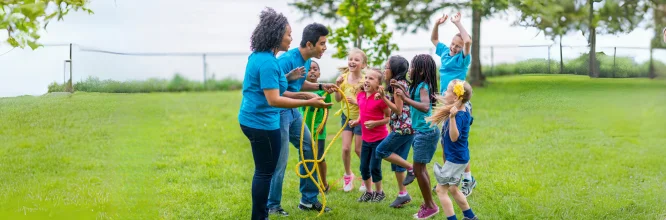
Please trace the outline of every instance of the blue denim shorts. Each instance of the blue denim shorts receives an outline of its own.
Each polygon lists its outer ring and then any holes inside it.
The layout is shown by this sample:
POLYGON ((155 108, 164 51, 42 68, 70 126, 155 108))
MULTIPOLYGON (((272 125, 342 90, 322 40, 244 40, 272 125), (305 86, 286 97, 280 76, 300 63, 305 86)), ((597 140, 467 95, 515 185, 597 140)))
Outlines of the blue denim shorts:
POLYGON ((413 163, 420 163, 425 164, 430 163, 432 159, 436 150, 438 142, 440 137, 440 133, 439 129, 433 129, 425 132, 419 131, 415 131, 414 141, 413 142, 413 148, 414 152, 413 155, 413 163))
MULTIPOLYGON (((389 157, 393 153, 397 154, 402 158, 406 160, 410 151, 410 147, 413 142, 414 138, 414 134, 401 135, 392 131, 377 147, 376 152, 376 158, 383 159, 389 157)), ((393 172, 402 172, 406 171, 406 169, 395 164, 391 164, 391 168, 393 172)))
MULTIPOLYGON (((358 125, 353 128, 350 127, 348 123, 344 128, 344 131, 351 131, 356 135, 362 135, 361 127, 362 126, 358 125)), ((344 125, 347 118, 345 114, 342 114, 341 117, 341 126, 344 125)))

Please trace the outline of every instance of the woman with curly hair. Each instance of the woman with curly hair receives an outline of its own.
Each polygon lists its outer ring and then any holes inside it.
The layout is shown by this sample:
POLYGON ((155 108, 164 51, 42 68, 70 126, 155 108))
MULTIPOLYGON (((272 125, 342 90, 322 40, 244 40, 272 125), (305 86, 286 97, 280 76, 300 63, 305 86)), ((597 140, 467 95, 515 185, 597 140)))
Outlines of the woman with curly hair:
POLYGON ((238 118, 241 129, 250 142, 255 166, 252 184, 252 219, 268 219, 267 203, 269 192, 270 184, 280 153, 281 138, 280 131, 280 108, 295 108, 303 106, 311 106, 317 108, 325 108, 332 105, 323 102, 323 98, 319 97, 306 100, 300 100, 283 97, 282 93, 287 89, 287 79, 302 77, 302 70, 295 70, 286 75, 281 72, 275 55, 280 51, 286 51, 291 43, 291 28, 286 17, 270 8, 268 8, 261 12, 260 21, 252 34, 251 41, 252 54, 249 56, 243 83, 243 96, 238 118))

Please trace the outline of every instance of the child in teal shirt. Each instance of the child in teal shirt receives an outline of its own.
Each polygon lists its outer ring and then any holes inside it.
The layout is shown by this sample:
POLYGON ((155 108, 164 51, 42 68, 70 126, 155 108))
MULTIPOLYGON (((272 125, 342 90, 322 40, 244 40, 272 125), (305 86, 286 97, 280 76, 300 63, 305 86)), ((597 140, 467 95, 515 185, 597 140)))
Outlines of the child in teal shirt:
MULTIPOLYGON (((308 112, 305 112, 305 107, 299 108, 300 112, 304 115, 306 124, 310 129, 311 134, 315 134, 319 127, 324 126, 320 134, 316 136, 317 140, 318 156, 316 157, 320 160, 323 155, 324 151, 326 147, 326 118, 324 118, 324 109, 317 109, 316 115, 314 116, 315 108, 309 108, 308 112), (312 121, 314 118, 314 126, 312 126, 312 121)), ((317 83, 320 76, 320 69, 318 63, 312 60, 306 80, 313 83, 317 83)), ((318 168, 321 175, 321 180, 324 185, 324 192, 328 192, 330 188, 326 178, 327 172, 327 166, 325 160, 322 160, 318 168)), ((332 103, 331 95, 322 90, 314 92, 314 93, 320 96, 324 97, 324 102, 328 103, 332 103)))

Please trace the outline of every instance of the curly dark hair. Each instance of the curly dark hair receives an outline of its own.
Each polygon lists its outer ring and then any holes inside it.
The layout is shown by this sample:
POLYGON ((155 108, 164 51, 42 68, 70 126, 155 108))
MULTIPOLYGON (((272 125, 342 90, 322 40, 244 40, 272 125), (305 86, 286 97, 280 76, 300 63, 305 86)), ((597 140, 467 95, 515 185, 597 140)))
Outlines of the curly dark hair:
MULTIPOLYGON (((389 80, 394 79, 398 81, 403 80, 407 81, 407 73, 409 69, 409 63, 404 57, 397 55, 390 57, 388 62, 389 64, 389 68, 392 74, 392 78, 390 79, 386 79, 389 80)), ((391 83, 387 83, 385 87, 385 90, 392 94, 394 93, 393 88, 390 84, 391 83)))
POLYGON ((412 85, 410 88, 410 92, 412 99, 419 95, 416 89, 420 83, 425 83, 429 88, 429 92, 430 102, 434 107, 436 104, 436 96, 438 89, 436 79, 437 68, 436 64, 434 60, 431 55, 425 54, 419 54, 413 58, 412 62, 411 77, 412 85))
POLYGON ((251 50, 255 52, 260 52, 271 51, 275 49, 279 48, 286 30, 289 23, 286 17, 282 13, 277 13, 273 8, 267 8, 261 12, 260 17, 260 21, 254 30, 251 37, 251 50))
POLYGON ((321 36, 326 36, 330 33, 326 26, 323 25, 318 23, 313 23, 306 26, 303 32, 303 36, 300 45, 300 47, 306 47, 307 42, 309 42, 314 46, 316 46, 316 44, 321 36))

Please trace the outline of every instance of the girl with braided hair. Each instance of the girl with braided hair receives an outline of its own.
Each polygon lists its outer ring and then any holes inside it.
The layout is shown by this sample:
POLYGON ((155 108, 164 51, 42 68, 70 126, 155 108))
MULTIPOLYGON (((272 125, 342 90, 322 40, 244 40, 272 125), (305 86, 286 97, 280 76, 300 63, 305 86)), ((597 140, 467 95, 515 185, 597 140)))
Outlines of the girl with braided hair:
POLYGON ((435 104, 437 91, 438 91, 436 79, 436 63, 430 55, 424 54, 420 54, 413 58, 410 71, 412 86, 408 89, 409 95, 406 95, 407 89, 398 84, 393 84, 396 88, 396 95, 400 97, 406 104, 410 106, 410 111, 412 122, 412 127, 415 132, 413 144, 413 171, 409 171, 402 185, 408 185, 416 178, 424 201, 417 214, 413 215, 418 219, 425 219, 435 216, 439 211, 438 207, 433 200, 430 190, 430 178, 426 167, 434 155, 439 137, 439 129, 432 126, 424 120, 432 114, 432 108, 435 104))

